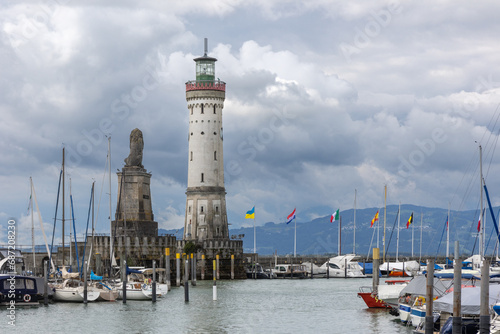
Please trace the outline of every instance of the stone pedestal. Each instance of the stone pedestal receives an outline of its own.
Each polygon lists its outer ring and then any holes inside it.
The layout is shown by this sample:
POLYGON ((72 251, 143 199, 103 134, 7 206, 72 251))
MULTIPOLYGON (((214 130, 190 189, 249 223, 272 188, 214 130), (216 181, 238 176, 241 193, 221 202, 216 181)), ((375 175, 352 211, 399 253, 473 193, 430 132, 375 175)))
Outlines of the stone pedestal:
POLYGON ((151 174, 144 169, 139 167, 124 167, 121 172, 117 172, 118 178, 118 191, 117 212, 114 220, 111 224, 111 232, 116 237, 156 237, 158 234, 158 223, 154 221, 154 216, 152 210, 150 187, 151 174))

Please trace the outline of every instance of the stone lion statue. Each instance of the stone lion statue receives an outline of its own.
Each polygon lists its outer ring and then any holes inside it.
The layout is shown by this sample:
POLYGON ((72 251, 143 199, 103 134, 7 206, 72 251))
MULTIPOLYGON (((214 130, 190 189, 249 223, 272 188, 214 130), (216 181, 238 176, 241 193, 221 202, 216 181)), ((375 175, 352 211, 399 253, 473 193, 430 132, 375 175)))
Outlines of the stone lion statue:
POLYGON ((142 162, 143 154, 143 149, 144 145, 142 132, 137 127, 130 133, 130 152, 129 156, 125 160, 125 167, 138 167, 143 168, 142 162))

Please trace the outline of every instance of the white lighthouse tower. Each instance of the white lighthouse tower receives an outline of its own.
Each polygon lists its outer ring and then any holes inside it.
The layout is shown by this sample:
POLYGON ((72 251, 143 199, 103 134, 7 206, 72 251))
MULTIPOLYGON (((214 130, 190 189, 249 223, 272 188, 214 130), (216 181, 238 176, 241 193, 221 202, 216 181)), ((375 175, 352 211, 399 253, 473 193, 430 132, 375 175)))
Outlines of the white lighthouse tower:
POLYGON ((201 242, 210 239, 229 239, 225 197, 223 155, 223 132, 222 113, 225 96, 225 83, 215 78, 215 63, 217 59, 207 56, 207 38, 204 42, 204 55, 194 59, 196 66, 196 80, 186 82, 186 97, 189 116, 189 125, 188 140, 189 144, 187 196, 184 232, 184 240, 189 240, 201 242))

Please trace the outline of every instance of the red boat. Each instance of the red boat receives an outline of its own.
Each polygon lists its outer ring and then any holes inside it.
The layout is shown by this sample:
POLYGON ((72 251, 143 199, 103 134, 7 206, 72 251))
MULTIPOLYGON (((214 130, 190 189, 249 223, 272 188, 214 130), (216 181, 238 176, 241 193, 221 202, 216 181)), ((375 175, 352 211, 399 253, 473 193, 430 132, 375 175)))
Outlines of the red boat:
POLYGON ((358 292, 358 297, 362 298, 369 309, 370 308, 389 308, 389 305, 388 305, 384 302, 376 297, 377 296, 372 294, 371 287, 360 287, 360 292, 358 292), (370 291, 368 292, 365 290, 369 289, 370 291))

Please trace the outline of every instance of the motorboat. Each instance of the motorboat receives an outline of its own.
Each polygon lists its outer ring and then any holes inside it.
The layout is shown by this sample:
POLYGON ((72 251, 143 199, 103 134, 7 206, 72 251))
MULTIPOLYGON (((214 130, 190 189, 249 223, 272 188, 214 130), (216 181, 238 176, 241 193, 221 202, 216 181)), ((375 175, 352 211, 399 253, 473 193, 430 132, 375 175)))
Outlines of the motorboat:
POLYGON ((319 272, 323 273, 324 277, 330 277, 353 278, 363 278, 367 276, 363 272, 363 267, 356 261, 357 257, 355 254, 345 254, 347 255, 342 255, 331 258, 321 266, 317 268, 319 272))
POLYGON ((385 302, 389 307, 394 309, 398 309, 398 303, 400 294, 403 289, 407 286, 408 282, 407 280, 388 280, 383 284, 379 284, 377 288, 378 290, 377 294, 377 298, 385 302))
POLYGON ((364 286, 360 287, 360 292, 358 292, 358 297, 362 297, 365 302, 369 308, 393 308, 397 309, 399 295, 401 290, 408 284, 409 280, 386 280, 385 284, 381 284, 377 286, 377 294, 373 293, 371 286, 364 286))
POLYGON ((307 271, 304 265, 298 264, 277 264, 273 270, 272 268, 272 275, 276 277, 277 278, 305 278, 307 275, 307 271))
MULTIPOLYGON (((425 321, 425 307, 419 307, 425 305, 425 298, 427 291, 427 277, 422 275, 419 276, 415 276, 401 291, 399 297, 399 302, 397 308, 399 312, 399 317, 401 322, 406 323, 412 321, 412 314, 415 319, 414 326, 417 327, 420 320, 416 319, 423 317, 425 321), (416 311, 412 311, 414 307, 416 311)), ((440 298, 449 291, 450 286, 445 285, 443 281, 437 278, 433 278, 433 296, 440 298)))
POLYGON ((384 302, 383 300, 379 299, 377 295, 373 293, 373 290, 371 286, 363 286, 359 288, 358 297, 363 299, 368 308, 389 308, 389 305, 384 302))
POLYGON ((415 300, 410 312, 410 319, 411 325, 415 327, 418 327, 423 326, 421 325, 425 323, 426 312, 425 297, 421 296, 420 296, 415 299, 415 300))
POLYGON ((253 264, 246 267, 246 275, 248 279, 268 279, 273 278, 271 272, 265 271, 261 265, 257 263, 257 264, 253 265, 253 264))
POLYGON ((36 280, 32 277, 17 275, 0 275, 0 305, 6 305, 15 304, 15 307, 20 306, 35 306, 39 305, 37 293, 38 293, 36 280))
POLYGON ((382 264, 379 268, 382 276, 386 276, 397 277, 409 277, 414 276, 418 273, 420 269, 420 264, 416 261, 407 261, 403 262, 386 262, 382 264))
MULTIPOLYGON (((84 293, 85 287, 83 282, 79 280, 75 279, 65 279, 62 283, 56 284, 52 284, 52 287, 55 289, 53 298, 55 301, 72 302, 84 302, 84 293)), ((96 288, 92 286, 87 286, 87 301, 89 302, 96 301, 100 294, 96 288)))

